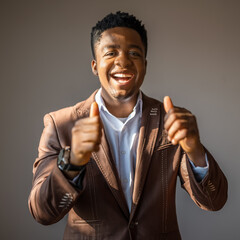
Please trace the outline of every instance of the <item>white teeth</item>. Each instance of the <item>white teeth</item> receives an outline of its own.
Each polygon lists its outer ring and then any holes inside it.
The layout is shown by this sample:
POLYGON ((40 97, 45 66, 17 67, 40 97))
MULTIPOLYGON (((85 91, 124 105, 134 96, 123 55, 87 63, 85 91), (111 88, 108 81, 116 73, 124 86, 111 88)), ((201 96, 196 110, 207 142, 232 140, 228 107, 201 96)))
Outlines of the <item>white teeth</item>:
POLYGON ((127 74, 117 73, 113 75, 115 76, 114 77, 122 78, 131 77, 133 76, 131 74, 127 74))

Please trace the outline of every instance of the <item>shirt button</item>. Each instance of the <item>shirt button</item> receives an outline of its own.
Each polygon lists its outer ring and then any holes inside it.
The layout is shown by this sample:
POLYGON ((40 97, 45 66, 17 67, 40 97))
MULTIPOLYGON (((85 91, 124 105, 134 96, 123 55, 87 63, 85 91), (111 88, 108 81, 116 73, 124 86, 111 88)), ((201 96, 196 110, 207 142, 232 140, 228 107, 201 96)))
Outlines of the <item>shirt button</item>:
POLYGON ((125 151, 121 151, 121 153, 123 156, 126 152, 125 151))
POLYGON ((127 184, 128 183, 128 179, 126 178, 124 178, 123 181, 124 184, 127 184))

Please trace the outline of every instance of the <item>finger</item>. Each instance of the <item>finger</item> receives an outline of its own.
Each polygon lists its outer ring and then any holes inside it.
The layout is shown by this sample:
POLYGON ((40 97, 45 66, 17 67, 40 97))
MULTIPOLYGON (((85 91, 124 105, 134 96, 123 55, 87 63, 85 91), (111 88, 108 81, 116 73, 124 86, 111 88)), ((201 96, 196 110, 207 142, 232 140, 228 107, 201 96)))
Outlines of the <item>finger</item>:
MULTIPOLYGON (((86 132, 84 133, 98 131, 101 129, 102 125, 100 121, 99 122, 99 117, 95 117, 91 118, 87 118, 86 121, 78 122, 77 121, 72 130, 72 132, 86 132)), ((83 120, 85 120, 84 118, 83 120)))
POLYGON ((166 114, 168 115, 167 118, 163 119, 165 120, 164 127, 167 131, 168 131, 171 126, 175 123, 175 121, 187 120, 190 116, 191 117, 187 112, 186 114, 181 112, 177 113, 174 112, 174 114, 172 110, 169 111, 172 112, 169 116, 168 114, 170 113, 166 114))
POLYGON ((87 125, 83 127, 85 128, 81 129, 81 131, 85 133, 92 132, 99 132, 101 128, 101 124, 98 122, 97 124, 87 125))
POLYGON ((168 130, 168 135, 170 139, 172 139, 176 133, 180 130, 185 128, 186 130, 188 127, 188 122, 185 120, 181 120, 183 119, 176 121, 175 121, 168 130))
POLYGON ((98 104, 95 102, 94 101, 91 105, 90 112, 90 118, 95 116, 99 116, 99 113, 98 104))
POLYGON ((190 111, 184 108, 182 108, 174 106, 174 108, 172 108, 167 112, 169 113, 166 113, 164 117, 164 121, 165 121, 173 114, 180 114, 184 115, 184 114, 188 116, 191 116, 192 114, 190 111))
POLYGON ((78 143, 89 142, 96 142, 94 143, 99 144, 100 142, 101 136, 102 135, 97 132, 89 132, 87 133, 82 133, 77 136, 80 140, 81 138, 81 142, 78 143))
POLYGON ((173 108, 174 108, 171 98, 169 96, 165 96, 164 99, 163 103, 164 101, 164 108, 166 112, 167 114, 169 110, 173 108))
POLYGON ((93 142, 85 142, 81 144, 81 149, 80 147, 76 149, 76 154, 80 154, 84 155, 90 153, 99 149, 99 144, 97 144, 93 142))
POLYGON ((187 136, 187 129, 182 129, 177 132, 176 133, 174 136, 171 141, 173 145, 174 144, 175 145, 179 143, 181 144, 182 140, 186 138, 187 136))
POLYGON ((100 116, 94 116, 96 117, 86 118, 80 119, 76 121, 74 125, 75 127, 79 127, 84 129, 86 127, 84 126, 97 125, 101 125, 100 116))

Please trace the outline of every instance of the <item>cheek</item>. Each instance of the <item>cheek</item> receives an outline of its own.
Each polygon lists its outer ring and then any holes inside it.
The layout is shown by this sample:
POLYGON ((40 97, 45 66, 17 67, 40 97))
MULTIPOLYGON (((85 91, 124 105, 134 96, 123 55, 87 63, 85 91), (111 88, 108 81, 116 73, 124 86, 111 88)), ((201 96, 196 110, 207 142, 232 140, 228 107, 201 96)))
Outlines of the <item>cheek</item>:
POLYGON ((105 73, 103 72, 107 73, 111 68, 111 64, 110 63, 105 61, 101 61, 98 66, 98 68, 101 72, 105 73))
POLYGON ((109 73, 110 75, 110 69, 111 69, 108 64, 105 63, 107 62, 100 62, 98 65, 98 74, 99 80, 101 84, 101 85, 106 87, 108 84, 110 80, 109 73))
POLYGON ((107 65, 103 62, 100 62, 98 65, 98 69, 101 70, 105 68, 106 66, 107 65))
POLYGON ((145 65, 141 64, 138 66, 138 70, 139 76, 140 78, 144 78, 146 71, 145 65))

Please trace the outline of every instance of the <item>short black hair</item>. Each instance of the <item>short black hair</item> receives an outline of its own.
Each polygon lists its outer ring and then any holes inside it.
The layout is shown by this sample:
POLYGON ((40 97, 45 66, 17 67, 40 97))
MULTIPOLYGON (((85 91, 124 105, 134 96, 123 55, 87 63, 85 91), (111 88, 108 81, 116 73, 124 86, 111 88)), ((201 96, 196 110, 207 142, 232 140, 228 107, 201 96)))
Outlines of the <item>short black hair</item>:
POLYGON ((111 13, 106 16, 100 21, 98 21, 96 25, 92 28, 91 35, 91 48, 93 57, 95 60, 95 45, 101 38, 103 32, 111 28, 118 27, 127 27, 133 29, 138 32, 145 48, 145 58, 147 54, 147 32, 144 26, 140 20, 136 19, 136 17, 125 12, 118 11, 115 14, 111 13))

